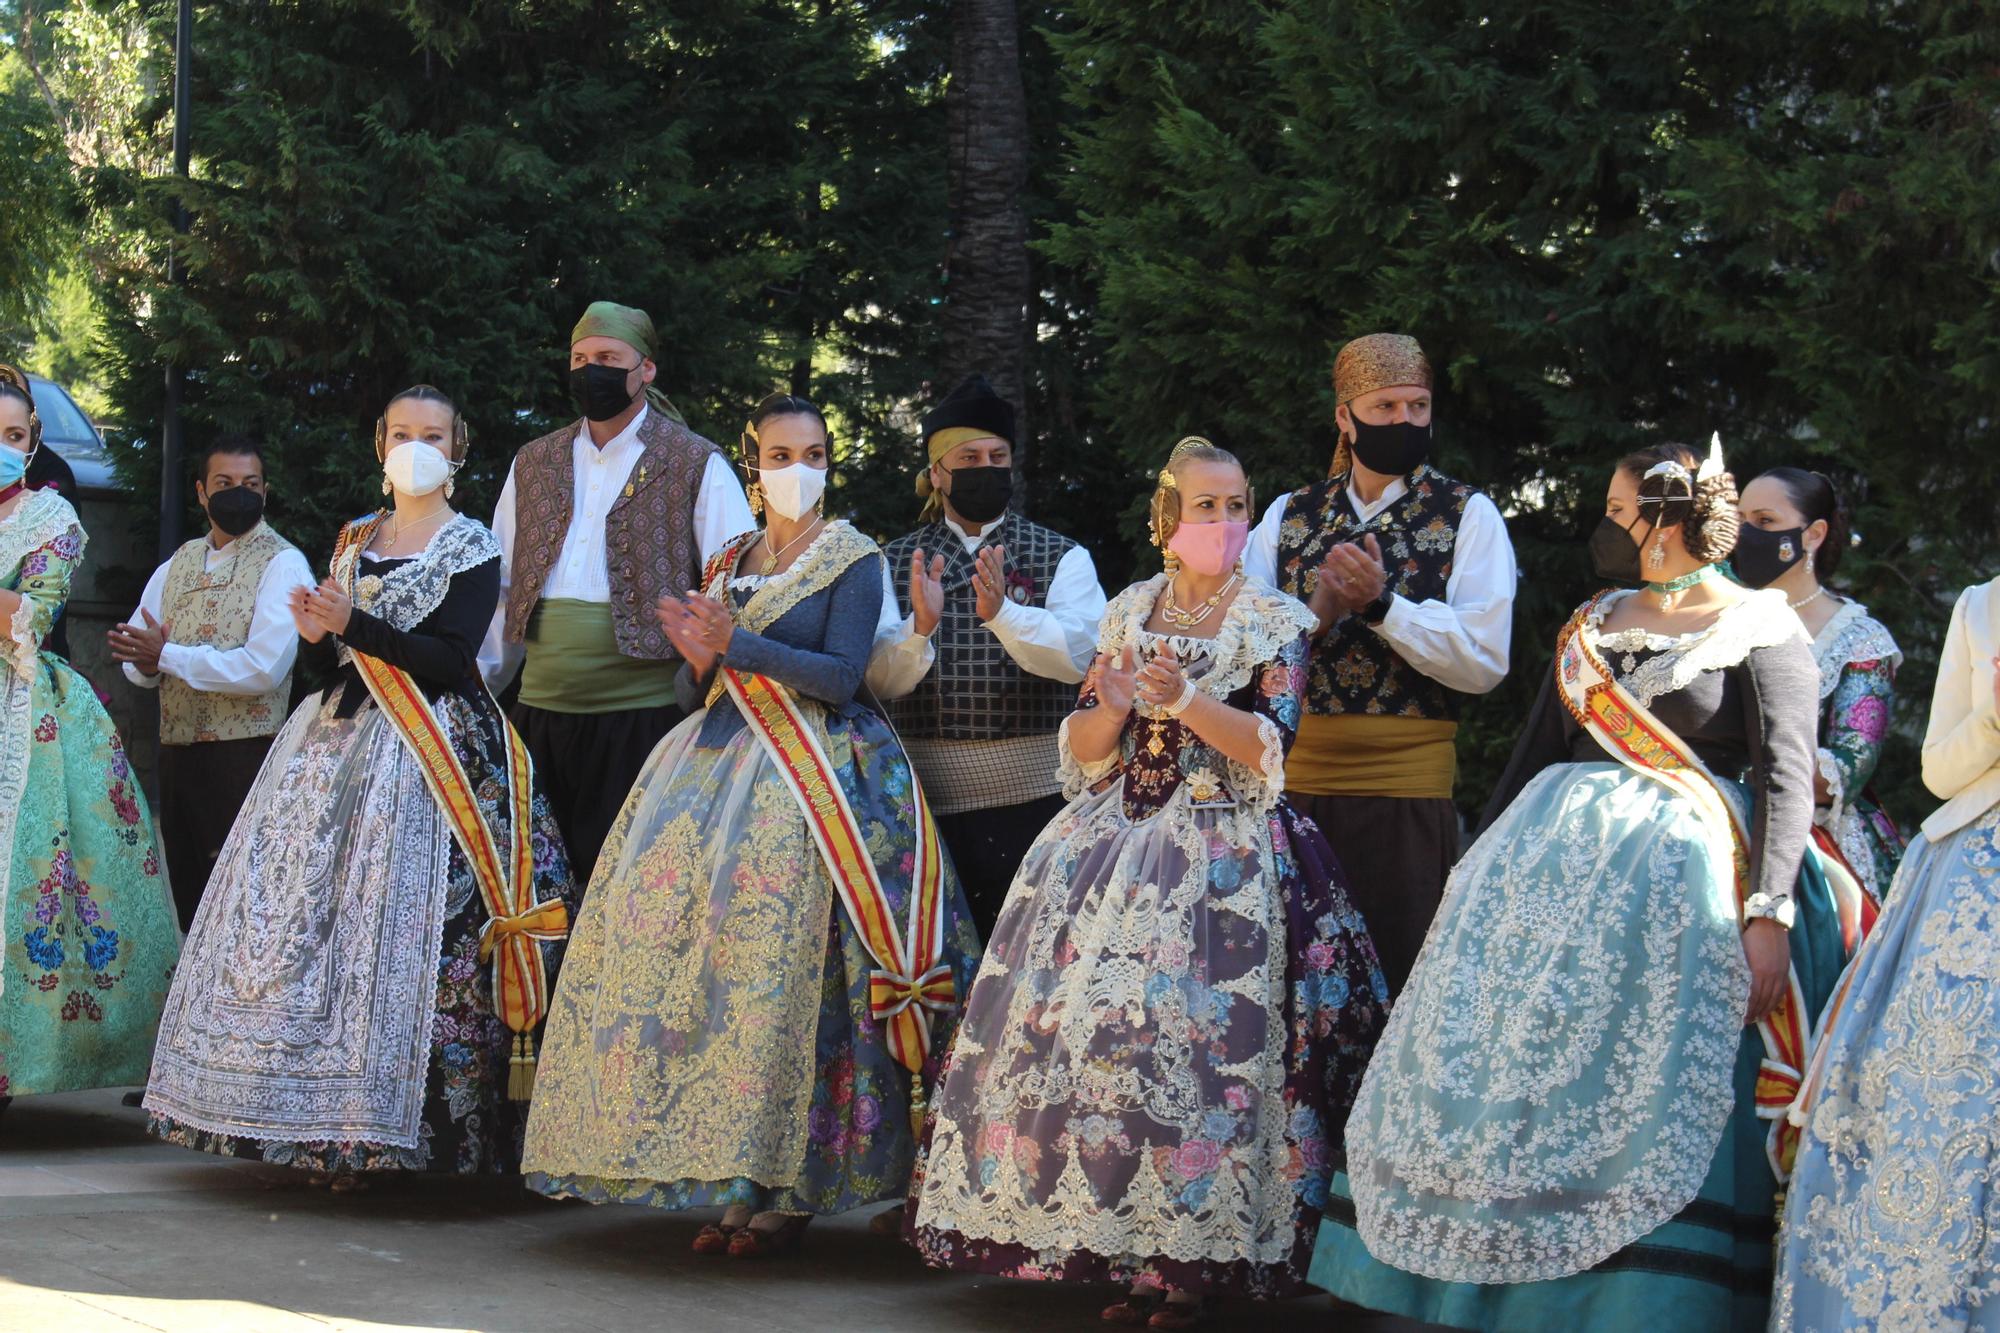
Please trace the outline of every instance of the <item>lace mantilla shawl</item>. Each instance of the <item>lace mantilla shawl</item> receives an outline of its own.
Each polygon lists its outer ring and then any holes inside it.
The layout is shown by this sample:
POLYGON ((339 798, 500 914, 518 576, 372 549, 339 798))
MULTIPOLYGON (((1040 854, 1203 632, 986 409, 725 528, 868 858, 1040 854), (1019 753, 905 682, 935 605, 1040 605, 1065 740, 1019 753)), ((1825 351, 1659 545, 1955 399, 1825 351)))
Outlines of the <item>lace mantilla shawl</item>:
MULTIPOLYGON (((1295 639, 1316 627, 1316 618, 1299 600, 1248 578, 1225 612, 1214 638, 1207 640, 1147 631, 1146 624, 1167 582, 1163 573, 1127 588, 1111 600, 1101 623, 1099 650, 1108 657, 1120 653, 1128 643, 1137 648, 1153 643, 1170 643, 1184 663, 1204 655, 1210 664, 1206 673, 1190 676, 1199 692, 1225 704, 1295 639)), ((1253 812, 1267 809, 1281 797, 1284 785, 1284 736, 1270 718, 1258 718, 1262 756, 1256 768, 1227 758, 1227 781, 1234 796, 1253 812)), ((1059 731, 1059 765, 1066 796, 1073 800, 1117 765, 1115 757, 1089 766, 1075 759, 1068 745, 1068 720, 1059 731)), ((1134 702, 1135 717, 1165 716, 1147 704, 1134 702)))
MULTIPOLYGON (((737 626, 752 632, 766 631, 792 609, 833 584, 857 561, 881 554, 877 544, 843 519, 828 523, 787 570, 761 579, 752 595, 735 615, 737 626)), ((743 553, 763 535, 754 531, 735 537, 712 558, 703 578, 706 595, 725 601, 743 553)))
POLYGON ((403 564, 382 573, 362 573, 362 542, 347 540, 366 519, 357 521, 344 530, 332 570, 335 580, 349 591, 354 605, 401 631, 409 631, 431 615, 443 603, 453 576, 502 557, 499 541, 485 525, 461 513, 440 528, 421 553, 403 564))
MULTIPOLYGON (((1199 690, 1223 703, 1250 681, 1261 667, 1275 660, 1284 647, 1315 628, 1318 621, 1301 602, 1254 579, 1245 579, 1212 640, 1190 640, 1180 636, 1165 636, 1178 644, 1196 642, 1207 652, 1214 666, 1197 684, 1199 690)), ((1099 650, 1109 656, 1121 652, 1128 642, 1137 647, 1146 631, 1145 626, 1166 585, 1167 575, 1161 574, 1126 588, 1109 602, 1101 624, 1099 650)))
POLYGON ((1811 642, 1820 673, 1820 700, 1823 705, 1837 687, 1844 667, 1855 663, 1888 660, 1894 668, 1901 666, 1903 655, 1887 628, 1870 616, 1861 604, 1849 601, 1840 608, 1811 642))
POLYGON ((1599 651, 1617 670, 1619 683, 1648 709, 1657 698, 1685 688, 1701 675, 1739 665, 1756 649, 1776 646, 1794 637, 1804 639, 1804 631, 1781 591, 1763 589, 1748 592, 1740 602, 1723 610, 1708 628, 1677 637, 1656 634, 1638 627, 1604 634, 1601 627, 1610 610, 1635 593, 1631 590, 1615 591, 1601 598, 1585 629, 1595 640, 1599 651), (1642 650, 1657 654, 1641 663, 1633 656, 1642 650))

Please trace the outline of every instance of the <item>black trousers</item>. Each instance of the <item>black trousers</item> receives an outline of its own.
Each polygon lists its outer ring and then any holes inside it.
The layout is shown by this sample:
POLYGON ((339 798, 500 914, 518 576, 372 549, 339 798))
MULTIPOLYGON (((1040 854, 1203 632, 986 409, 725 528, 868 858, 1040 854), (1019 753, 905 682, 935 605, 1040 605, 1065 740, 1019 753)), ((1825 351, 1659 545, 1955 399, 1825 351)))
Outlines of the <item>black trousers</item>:
POLYGON ((1289 798, 1295 810, 1310 817, 1327 837, 1346 876, 1349 898, 1361 913, 1373 939, 1393 998, 1403 989, 1442 898, 1443 889, 1459 853, 1459 827, 1454 805, 1447 799, 1350 796, 1312 796, 1294 793, 1289 798))
POLYGON ((158 818, 171 890, 183 930, 189 928, 227 836, 249 794, 274 738, 268 737, 198 742, 185 745, 160 745, 158 761, 160 799, 158 818))
POLYGON ((525 742, 565 843, 580 892, 586 888, 605 840, 629 792, 654 747, 686 716, 677 706, 587 714, 562 713, 516 703, 510 717, 525 742))
POLYGON ((936 816, 936 821, 962 885, 982 943, 989 939, 1018 867, 1032 843, 1067 803, 1061 795, 1054 795, 1021 804, 936 816))

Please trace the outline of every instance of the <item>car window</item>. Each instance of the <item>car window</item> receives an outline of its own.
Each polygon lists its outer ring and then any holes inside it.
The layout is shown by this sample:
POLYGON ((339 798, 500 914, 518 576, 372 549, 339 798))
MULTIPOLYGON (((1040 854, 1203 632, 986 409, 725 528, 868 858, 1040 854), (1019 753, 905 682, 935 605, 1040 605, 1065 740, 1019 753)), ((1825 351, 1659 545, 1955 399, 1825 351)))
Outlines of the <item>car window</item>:
POLYGON ((97 437, 87 420, 64 391, 46 381, 31 377, 31 383, 45 438, 62 443, 97 443, 97 437))

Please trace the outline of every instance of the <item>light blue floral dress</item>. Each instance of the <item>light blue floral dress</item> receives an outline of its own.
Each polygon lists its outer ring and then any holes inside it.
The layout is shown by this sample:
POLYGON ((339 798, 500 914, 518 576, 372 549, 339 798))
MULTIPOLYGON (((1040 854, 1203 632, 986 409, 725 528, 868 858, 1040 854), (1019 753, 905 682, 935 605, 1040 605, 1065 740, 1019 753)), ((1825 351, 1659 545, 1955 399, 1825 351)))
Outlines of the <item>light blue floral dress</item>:
POLYGON ((0 585, 21 594, 20 610, 0 636, 0 890, 4 890, 4 965, 0 965, 0 1097, 142 1083, 178 949, 179 934, 148 806, 114 726, 91 686, 63 660, 39 649, 63 606, 86 543, 73 509, 53 491, 31 492, 0 525, 0 585))

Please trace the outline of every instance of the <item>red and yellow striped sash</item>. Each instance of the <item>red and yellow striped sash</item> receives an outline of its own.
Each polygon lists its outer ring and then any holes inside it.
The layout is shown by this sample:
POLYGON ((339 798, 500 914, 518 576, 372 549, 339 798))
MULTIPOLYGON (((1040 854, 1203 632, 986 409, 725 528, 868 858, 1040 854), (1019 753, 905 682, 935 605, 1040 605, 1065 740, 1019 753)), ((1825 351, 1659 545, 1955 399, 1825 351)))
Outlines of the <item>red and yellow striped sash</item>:
MULTIPOLYGON (((509 845, 502 850, 479 809, 472 786, 437 715, 408 672, 367 654, 352 652, 353 664, 375 701, 416 759, 424 780, 472 870, 489 918, 480 935, 480 961, 491 964, 495 1012, 516 1036, 510 1060, 509 1097, 525 1101, 532 1094, 534 1066, 533 1033, 548 1012, 548 981, 538 941, 564 938, 569 926, 567 906, 557 898, 535 902, 531 760, 517 731, 502 717, 507 749, 509 845)), ((381 519, 379 515, 345 530, 334 558, 334 572, 352 596, 354 566, 381 519)))
POLYGON ((916 848, 906 932, 901 931, 856 819, 811 722, 799 712, 788 691, 765 676, 722 668, 718 670, 731 696, 797 802, 848 917, 876 965, 869 978, 870 1012, 884 1025, 890 1054, 913 1074, 921 1070, 932 1043, 931 1013, 950 1013, 957 999, 954 975, 943 957, 943 860, 938 833, 920 784, 912 773, 911 787, 915 804, 916 848))

